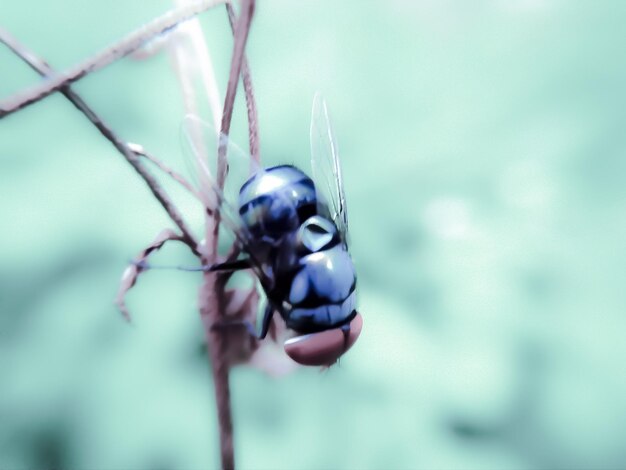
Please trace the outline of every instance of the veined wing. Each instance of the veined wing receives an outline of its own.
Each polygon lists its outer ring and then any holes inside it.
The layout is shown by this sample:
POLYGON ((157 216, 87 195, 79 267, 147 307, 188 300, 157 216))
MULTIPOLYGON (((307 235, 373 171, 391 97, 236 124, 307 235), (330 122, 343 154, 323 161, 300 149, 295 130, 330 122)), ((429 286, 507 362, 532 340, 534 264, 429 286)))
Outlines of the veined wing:
POLYGON ((251 242, 253 237, 242 223, 239 214, 237 201, 239 190, 245 181, 257 172, 263 170, 237 146, 230 141, 227 136, 222 135, 206 122, 194 115, 187 115, 183 120, 181 129, 183 153, 188 164, 189 170, 197 175, 196 182, 197 188, 207 209, 213 211, 218 211, 222 223, 234 237, 237 243, 250 259, 253 271, 264 288, 272 285, 271 279, 265 271, 255 252, 251 242), (229 161, 228 168, 228 176, 222 189, 218 183, 217 168, 218 151, 219 145, 224 145, 226 149, 226 157, 229 161))
POLYGON ((345 193, 343 183, 341 168, 337 146, 330 122, 326 101, 318 92, 314 98, 312 110, 310 131, 311 151, 311 158, 313 177, 317 191, 320 192, 330 214, 331 219, 336 225, 343 239, 347 244, 348 234, 348 220, 345 193))
MULTIPOLYGON (((225 150, 226 171, 228 175, 221 190, 227 200, 234 204, 238 197, 239 191, 244 182, 256 173, 263 170, 253 159, 227 136, 223 135, 209 123, 194 114, 189 114, 184 117, 181 126, 181 142, 183 149, 183 156, 189 177, 200 194, 211 199, 214 195, 213 187, 220 180, 219 169, 217 164, 219 146, 224 144, 225 150)), ((214 200, 211 206, 215 205, 214 200)))

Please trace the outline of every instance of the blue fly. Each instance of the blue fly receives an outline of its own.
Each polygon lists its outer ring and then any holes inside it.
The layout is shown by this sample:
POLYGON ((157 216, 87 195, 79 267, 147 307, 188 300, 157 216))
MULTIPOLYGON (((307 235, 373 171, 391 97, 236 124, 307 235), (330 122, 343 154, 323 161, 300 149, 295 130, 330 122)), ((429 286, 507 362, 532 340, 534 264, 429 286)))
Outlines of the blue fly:
MULTIPOLYGON (((265 168, 255 168, 239 189, 236 204, 231 203, 204 165, 200 165, 205 187, 210 188, 211 194, 205 195, 219 211, 221 220, 234 234, 244 255, 235 261, 217 264, 209 267, 210 271, 249 269, 254 273, 265 293, 267 300, 260 333, 247 326, 261 340, 267 335, 273 315, 277 313, 284 319, 286 326, 296 332, 297 336, 287 341, 284 346, 291 357, 304 364, 325 365, 334 363, 356 340, 361 330, 362 320, 356 309, 356 273, 348 248, 348 223, 346 202, 339 157, 335 140, 330 124, 326 102, 317 94, 313 104, 310 133, 311 147, 312 178, 294 165, 282 165, 265 168)), ((197 161, 202 161, 203 154, 191 137, 201 126, 210 133, 210 127, 195 117, 189 115, 185 120, 185 131, 197 161)))

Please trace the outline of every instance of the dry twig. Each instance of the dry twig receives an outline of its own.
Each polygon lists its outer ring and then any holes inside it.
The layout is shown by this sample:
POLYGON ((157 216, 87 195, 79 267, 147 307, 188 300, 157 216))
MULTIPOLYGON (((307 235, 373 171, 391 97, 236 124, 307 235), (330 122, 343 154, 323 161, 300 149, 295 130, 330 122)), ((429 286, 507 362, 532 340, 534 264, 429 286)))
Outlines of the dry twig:
MULTIPOLYGON (((218 419, 220 430, 220 444, 223 468, 234 468, 234 456, 232 436, 232 418, 230 401, 229 378, 229 365, 226 360, 228 345, 224 336, 212 326, 219 322, 226 310, 226 300, 223 294, 227 278, 213 273, 204 273, 204 281, 201 291, 201 314, 205 322, 208 334, 209 353, 212 360, 214 384, 218 409, 218 419)), ((245 47, 255 6, 254 0, 242 0, 240 16, 234 28, 234 42, 230 72, 222 116, 221 135, 227 136, 229 132, 237 86, 241 72, 245 47)), ((226 152, 227 146, 224 140, 220 139, 218 150, 217 173, 216 177, 219 188, 223 188, 227 169, 226 152)), ((207 245, 211 247, 211 252, 216 254, 217 250, 219 219, 219 212, 215 212, 215 226, 207 226, 206 235, 207 245)))
MULTIPOLYGON (((248 118, 249 143, 250 155, 256 164, 260 163, 259 147, 258 118, 250 71, 246 56, 244 54, 242 61, 241 72, 245 95, 248 118)), ((234 10, 231 4, 227 2, 226 7, 230 25, 234 35, 235 33, 235 15, 234 10)))
POLYGON ((44 98, 66 86, 130 54, 144 45, 156 36, 167 32, 176 26, 181 22, 193 17, 199 13, 226 2, 228 0, 198 0, 185 6, 172 10, 128 35, 117 43, 92 56, 64 73, 52 77, 31 89, 13 96, 4 102, 0 103, 0 118, 19 110, 44 98))
MULTIPOLYGON (((180 230, 181 236, 170 230, 164 230, 138 257, 138 261, 145 261, 150 254, 159 249, 169 240, 177 240, 185 242, 205 265, 217 260, 217 241, 220 213, 207 211, 206 243, 209 248, 208 253, 200 253, 198 244, 176 207, 156 180, 142 165, 140 157, 146 158, 196 196, 201 196, 182 176, 148 153, 139 145, 127 143, 118 137, 69 85, 83 77, 135 51, 154 37, 168 31, 184 20, 226 0, 201 0, 185 5, 157 19, 129 35, 119 42, 81 63, 65 73, 55 75, 53 69, 44 61, 28 50, 7 32, 0 28, 0 42, 4 43, 38 73, 48 79, 37 87, 12 97, 0 105, 0 118, 42 99, 55 91, 60 91, 92 122, 105 138, 111 142, 144 180, 154 195, 180 230)), ((229 384, 229 358, 233 352, 233 345, 227 343, 225 335, 213 327, 232 307, 233 294, 225 291, 227 276, 205 271, 203 284, 200 290, 200 311, 205 327, 213 373, 220 434, 220 451, 222 468, 234 468, 233 436, 229 384)), ((235 23, 232 6, 227 4, 228 14, 234 34, 234 43, 229 77, 220 126, 222 135, 228 135, 230 126, 239 76, 243 75, 248 114, 250 150, 255 161, 259 160, 257 117, 249 69, 244 53, 255 5, 254 0, 242 0, 241 15, 235 23)), ((143 270, 139 262, 128 268, 123 277, 117 301, 121 311, 128 317, 124 301, 125 294, 135 284, 137 277, 143 270)), ((217 182, 223 187, 227 169, 225 140, 219 140, 217 182)), ((248 309, 255 301, 254 295, 244 297, 246 302, 240 302, 240 309, 248 309)), ((207 79, 205 68, 205 88, 212 85, 207 79)), ((230 258, 237 251, 231 250, 230 258)))
MULTIPOLYGON (((59 89, 94 125, 106 139, 110 141, 144 180, 155 197, 166 211, 172 220, 181 230, 183 240, 195 253, 198 244, 179 211, 164 190, 150 173, 142 166, 137 154, 133 150, 128 143, 119 138, 115 132, 107 125, 103 121, 96 112, 91 109, 84 100, 66 84, 59 89)), ((15 54, 21 58, 34 70, 42 76, 46 77, 53 73, 53 69, 42 59, 28 49, 4 29, 0 28, 0 41, 9 47, 15 54)))

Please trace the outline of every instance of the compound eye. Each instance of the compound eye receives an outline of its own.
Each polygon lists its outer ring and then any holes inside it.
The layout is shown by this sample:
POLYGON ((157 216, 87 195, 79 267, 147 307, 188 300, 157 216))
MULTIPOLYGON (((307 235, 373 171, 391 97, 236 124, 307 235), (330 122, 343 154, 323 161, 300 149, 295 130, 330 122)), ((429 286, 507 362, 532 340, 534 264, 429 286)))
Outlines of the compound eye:
POLYGON ((329 366, 335 363, 356 341, 361 332, 363 321, 361 315, 357 313, 349 325, 349 329, 345 332, 339 327, 317 333, 305 335, 289 339, 284 344, 284 348, 286 352, 292 359, 300 364, 310 366, 329 366))
POLYGON ((337 238, 337 230, 331 221, 319 216, 313 216, 306 220, 301 226, 299 230, 299 241, 302 246, 312 253, 314 253, 322 250, 337 238))

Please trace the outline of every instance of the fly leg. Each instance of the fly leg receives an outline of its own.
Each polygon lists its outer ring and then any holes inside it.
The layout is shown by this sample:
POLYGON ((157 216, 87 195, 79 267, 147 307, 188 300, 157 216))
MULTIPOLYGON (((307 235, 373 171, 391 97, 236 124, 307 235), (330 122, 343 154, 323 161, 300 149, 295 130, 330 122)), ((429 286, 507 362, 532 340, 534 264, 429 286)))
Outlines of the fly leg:
POLYGON ((209 265, 204 265, 196 267, 182 266, 157 266, 150 264, 143 260, 139 261, 131 261, 131 263, 141 270, 158 269, 171 269, 192 272, 232 272, 251 268, 251 264, 249 259, 243 259, 239 260, 231 261, 209 265))
POLYGON ((249 258, 242 259, 233 261, 229 261, 206 266, 203 266, 203 271, 214 272, 218 271, 223 272, 230 272, 248 269, 252 268, 251 262, 249 258))
POLYGON ((257 333, 255 326, 249 321, 226 321, 217 323, 212 326, 212 329, 221 329, 235 327, 242 327, 246 329, 249 334, 258 340, 264 339, 267 335, 274 312, 272 306, 268 303, 265 308, 264 317, 263 315, 262 325, 260 333, 257 333))
POLYGON ((265 308, 264 316, 262 322, 262 327, 260 335, 259 334, 258 339, 264 339, 267 335, 271 322, 274 312, 274 310, 269 302, 268 303, 265 308))

